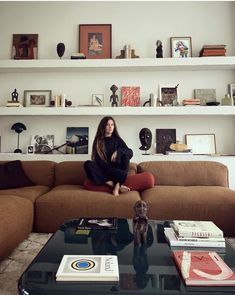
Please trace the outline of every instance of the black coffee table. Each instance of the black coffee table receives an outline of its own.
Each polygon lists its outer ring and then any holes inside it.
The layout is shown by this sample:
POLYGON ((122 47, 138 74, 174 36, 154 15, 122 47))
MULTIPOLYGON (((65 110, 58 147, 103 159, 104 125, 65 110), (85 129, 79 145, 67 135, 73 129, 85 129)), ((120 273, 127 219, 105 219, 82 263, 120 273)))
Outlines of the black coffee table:
MULTIPOLYGON (((203 294, 227 294, 235 294, 235 287, 186 287, 178 272, 171 255, 171 250, 165 240, 163 230, 163 222, 153 221, 149 221, 148 233, 148 237, 146 246, 136 246, 133 241, 132 228, 132 220, 118 219, 118 230, 116 233, 107 231, 91 231, 88 237, 79 238, 73 235, 73 223, 69 223, 62 225, 58 231, 54 234, 22 275, 18 285, 19 294, 28 295, 83 295, 88 294, 90 295, 123 294, 127 295, 132 294, 192 294, 196 295, 203 294), (61 260, 64 254, 86 255, 99 254, 115 254, 118 256, 120 279, 119 284, 98 283, 56 282, 55 275, 61 260)), ((224 253, 219 253, 230 267, 235 271, 235 252, 229 244, 227 244, 224 253)))

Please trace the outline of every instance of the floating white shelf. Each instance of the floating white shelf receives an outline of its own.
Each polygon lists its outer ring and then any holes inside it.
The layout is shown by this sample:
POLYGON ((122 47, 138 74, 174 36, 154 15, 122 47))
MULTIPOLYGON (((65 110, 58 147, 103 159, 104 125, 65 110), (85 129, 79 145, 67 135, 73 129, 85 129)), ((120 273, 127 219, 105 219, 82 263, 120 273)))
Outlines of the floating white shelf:
POLYGON ((104 115, 127 116, 152 116, 183 116, 188 115, 192 116, 217 115, 215 116, 226 115, 235 116, 235 106, 195 106, 185 107, 181 106, 177 107, 95 107, 91 106, 81 107, 77 107, 59 108, 53 107, 0 107, 0 116, 66 116, 95 116, 99 115, 104 116, 104 115))
POLYGON ((222 57, 207 57, 177 58, 147 58, 125 59, 98 59, 76 60, 64 59, 46 60, 42 59, 38 60, 0 60, 0 72, 6 73, 29 72, 62 72, 97 71, 146 71, 153 71, 162 70, 172 71, 184 70, 188 71, 196 70, 194 71, 205 70, 230 70, 235 69, 235 56, 224 56, 222 57))

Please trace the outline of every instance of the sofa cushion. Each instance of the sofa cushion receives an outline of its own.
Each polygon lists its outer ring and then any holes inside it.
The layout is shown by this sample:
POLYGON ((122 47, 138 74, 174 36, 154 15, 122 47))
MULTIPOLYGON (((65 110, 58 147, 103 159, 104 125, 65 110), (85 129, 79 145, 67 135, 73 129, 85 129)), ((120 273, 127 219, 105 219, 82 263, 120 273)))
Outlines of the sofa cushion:
POLYGON ((49 192, 41 196, 36 200, 35 207, 35 231, 40 232, 53 232, 57 230, 59 226, 67 219, 83 217, 112 217, 114 216, 122 218, 132 218, 134 213, 133 208, 134 204, 141 198, 137 191, 133 191, 120 195, 116 197, 108 193, 88 191, 81 188, 83 186, 75 185, 61 185, 54 188, 49 192))
POLYGON ((174 219, 187 220, 210 220, 215 222, 215 224, 223 230, 225 236, 235 235, 235 228, 233 223, 235 208, 235 195, 233 190, 224 187, 216 186, 160 186, 158 185, 151 189, 147 190, 141 192, 141 199, 147 203, 148 207, 148 217, 153 219, 162 220, 170 220, 174 219))
POLYGON ((228 187, 228 168, 224 165, 220 163, 211 161, 150 161, 148 162, 143 162, 138 165, 138 172, 143 172, 147 171, 152 173, 155 178, 155 184, 158 185, 188 186, 219 186, 228 187))
POLYGON ((25 187, 34 185, 34 184, 26 175, 22 167, 21 162, 22 161, 17 160, 15 161, 11 161, 4 164, 0 165, 0 189, 7 189, 25 187))
MULTIPOLYGON (((144 173, 134 174, 128 175, 125 182, 124 181, 124 185, 130 188, 130 190, 135 190, 140 191, 151 188, 154 186, 154 177, 151 173, 147 172, 142 172, 144 173)), ((84 189, 94 191, 96 191, 112 193, 113 189, 113 188, 105 184, 103 185, 97 185, 92 181, 88 179, 86 179, 84 183, 84 189)))
POLYGON ((28 200, 15 196, 8 196, 2 195, 0 198, 0 221, 1 219, 0 226, 0 260, 8 256, 15 248, 18 244, 24 240, 28 236, 32 229, 34 212, 33 204, 28 200))
POLYGON ((0 199, 2 195, 13 195, 27 199, 33 202, 41 195, 46 193, 51 189, 47 186, 39 185, 34 185, 34 186, 18 188, 12 189, 0 190, 0 199))

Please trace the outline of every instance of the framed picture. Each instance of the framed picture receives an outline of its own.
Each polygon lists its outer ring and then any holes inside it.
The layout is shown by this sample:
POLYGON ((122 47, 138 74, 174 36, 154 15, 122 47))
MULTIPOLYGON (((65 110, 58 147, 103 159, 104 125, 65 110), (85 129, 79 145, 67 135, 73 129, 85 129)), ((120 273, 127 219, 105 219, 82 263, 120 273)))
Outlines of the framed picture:
POLYGON ((216 100, 216 89, 194 89, 194 98, 196 99, 200 99, 200 104, 202 105, 206 105, 208 103, 217 101, 216 100))
POLYGON ((38 57, 38 34, 13 34, 12 53, 12 59, 37 59, 38 57))
POLYGON ((27 148, 27 154, 34 154, 34 145, 28 145, 27 148))
POLYGON ((110 24, 83 24, 79 25, 79 52, 85 54, 86 58, 91 59, 107 59, 112 57, 112 25, 110 24))
POLYGON ((138 86, 125 86, 121 87, 121 106, 134 106, 132 107, 140 106, 140 87, 138 86))
POLYGON ((89 131, 89 128, 87 127, 67 127, 66 142, 67 144, 66 149, 66 153, 69 154, 88 154, 89 131))
POLYGON ((178 103, 178 88, 179 84, 175 85, 159 85, 159 100, 162 106, 176 106, 178 103))
POLYGON ((156 129, 156 152, 159 153, 166 154, 166 152, 170 150, 170 146, 172 143, 176 143, 176 129, 156 129))
POLYGON ((37 154, 45 154, 51 151, 54 147, 54 135, 33 135, 31 138, 31 144, 33 147, 34 153, 37 154))
POLYGON ((232 97, 233 105, 235 105, 235 84, 229 84, 229 92, 231 99, 232 97))
POLYGON ((186 134, 185 137, 185 141, 189 149, 192 149, 193 154, 215 154, 216 152, 216 143, 215 134, 186 134))
POLYGON ((104 95, 102 94, 92 94, 92 105, 97 106, 103 106, 104 102, 104 95))
POLYGON ((171 57, 181 58, 185 58, 192 57, 192 46, 191 37, 172 37, 170 38, 171 48, 171 57))
POLYGON ((50 90, 25 90, 24 93, 24 105, 27 107, 49 107, 50 105, 52 91, 50 90))

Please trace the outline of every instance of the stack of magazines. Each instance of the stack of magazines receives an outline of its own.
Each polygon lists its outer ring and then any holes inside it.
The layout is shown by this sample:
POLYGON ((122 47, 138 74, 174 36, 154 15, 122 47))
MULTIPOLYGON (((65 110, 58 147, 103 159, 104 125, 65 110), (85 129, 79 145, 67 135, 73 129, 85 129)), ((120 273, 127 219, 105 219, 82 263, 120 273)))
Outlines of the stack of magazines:
POLYGON ((225 248, 225 239, 223 235, 223 231, 218 228, 212 221, 198 221, 178 220, 174 220, 170 227, 164 228, 164 232, 166 239, 171 246, 194 247, 202 247, 221 248, 225 248))

